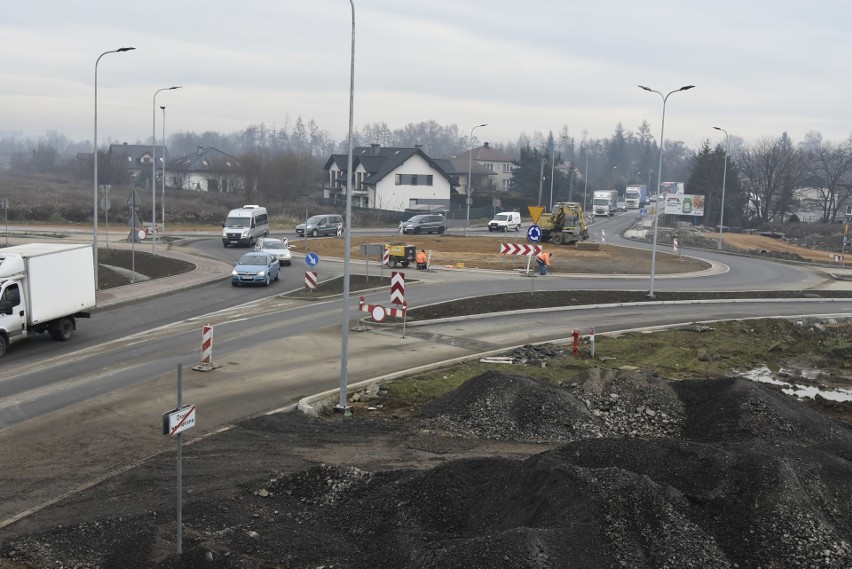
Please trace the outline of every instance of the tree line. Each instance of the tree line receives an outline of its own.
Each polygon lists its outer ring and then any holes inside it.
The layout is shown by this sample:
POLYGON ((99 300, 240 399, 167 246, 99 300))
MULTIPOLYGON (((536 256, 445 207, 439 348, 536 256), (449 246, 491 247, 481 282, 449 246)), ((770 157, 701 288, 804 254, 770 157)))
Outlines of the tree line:
MULTIPOLYGON (((744 226, 793 220, 804 205, 819 210, 821 221, 832 222, 845 218, 846 206, 852 204, 852 137, 839 143, 824 141, 819 133, 810 133, 797 144, 785 133, 748 142, 736 136, 728 137, 728 148, 721 142, 704 141, 699 149, 691 150, 681 141, 665 140, 662 182, 685 182, 685 192, 705 195, 705 225, 717 224, 723 206, 726 225, 744 226), (805 198, 801 188, 810 188, 805 198), (722 199, 723 181, 725 188, 724 205, 722 199)), ((597 189, 616 189, 622 194, 627 185, 646 184, 652 194, 655 190, 660 148, 646 120, 633 131, 618 123, 610 137, 597 139, 571 136, 567 124, 556 132, 521 134, 516 141, 490 144, 515 158, 514 182, 511 190, 474 193, 474 207, 488 206, 498 196, 505 207, 523 207, 535 203, 549 205, 552 187, 553 201, 585 201, 597 189)), ((238 158, 241 183, 238 187, 247 203, 258 201, 280 203, 321 195, 325 163, 332 154, 347 154, 348 139, 336 140, 312 120, 297 119, 280 125, 255 124, 230 134, 214 132, 175 132, 167 138, 172 158, 194 153, 199 146, 214 147, 238 158)), ((91 142, 73 142, 55 133, 42 141, 0 139, 0 159, 20 172, 62 172, 82 181, 91 176, 91 142)), ((392 129, 383 121, 364 125, 353 132, 354 147, 376 143, 383 146, 410 147, 418 145, 431 157, 453 157, 481 144, 455 126, 426 121, 392 129)))

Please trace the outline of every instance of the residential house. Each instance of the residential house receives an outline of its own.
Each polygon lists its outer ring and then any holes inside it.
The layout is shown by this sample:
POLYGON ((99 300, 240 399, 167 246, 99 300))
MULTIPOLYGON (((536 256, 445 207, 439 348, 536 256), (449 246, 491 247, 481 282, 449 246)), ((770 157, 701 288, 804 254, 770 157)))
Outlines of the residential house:
MULTIPOLYGON (((513 177, 512 173, 515 167, 513 157, 503 151, 491 147, 487 141, 484 145, 459 154, 456 158, 465 162, 470 162, 478 164, 494 174, 494 176, 478 176, 476 172, 472 172, 472 178, 470 186, 474 191, 488 190, 493 191, 508 191, 511 187, 513 177)), ((468 182, 465 168, 464 185, 464 191, 467 195, 468 182)))
MULTIPOLYGON (((455 172, 449 159, 434 159, 425 154, 420 147, 408 148, 389 148, 373 144, 369 147, 359 147, 353 150, 353 162, 354 184, 351 194, 353 206, 396 211, 449 209, 451 189, 456 185, 455 172)), ((322 190, 324 198, 345 201, 346 193, 348 154, 333 154, 324 165, 326 180, 322 190)))
POLYGON ((158 146, 146 145, 132 145, 124 143, 122 144, 111 144, 108 151, 108 159, 110 170, 108 178, 110 183, 115 184, 128 183, 132 180, 139 181, 150 181, 150 174, 152 161, 157 165, 155 175, 159 181, 162 176, 162 170, 164 159, 168 162, 168 148, 163 145, 158 146))
POLYGON ((167 184, 174 188, 185 190, 219 192, 239 192, 243 190, 243 179, 239 170, 240 163, 236 158, 213 147, 198 146, 196 153, 192 154, 167 162, 166 167, 166 178, 167 184))

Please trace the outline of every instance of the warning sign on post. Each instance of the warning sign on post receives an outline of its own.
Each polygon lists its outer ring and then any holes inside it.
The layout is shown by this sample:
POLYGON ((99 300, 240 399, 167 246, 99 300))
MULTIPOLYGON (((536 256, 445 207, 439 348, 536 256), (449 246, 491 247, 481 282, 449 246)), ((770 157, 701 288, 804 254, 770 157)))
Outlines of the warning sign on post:
POLYGON ((195 422, 196 418, 195 414, 196 408, 194 405, 185 405, 180 408, 174 409, 163 414, 163 435, 173 436, 178 434, 195 426, 195 422))

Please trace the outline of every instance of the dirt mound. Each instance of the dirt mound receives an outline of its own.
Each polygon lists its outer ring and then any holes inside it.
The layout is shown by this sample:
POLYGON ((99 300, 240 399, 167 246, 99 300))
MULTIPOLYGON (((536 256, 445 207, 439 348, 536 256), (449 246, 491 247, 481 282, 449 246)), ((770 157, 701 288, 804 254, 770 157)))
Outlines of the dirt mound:
POLYGON ((640 371, 592 369, 558 385, 516 373, 491 370, 426 405, 417 421, 278 415, 259 417, 192 447, 190 463, 210 486, 188 496, 184 511, 184 552, 180 559, 167 548, 175 529, 171 499, 155 505, 127 503, 121 516, 98 517, 90 512, 146 486, 152 473, 168 471, 169 457, 160 457, 141 472, 130 471, 64 506, 83 521, 4 541, 0 548, 0 567, 74 566, 79 567, 292 567, 413 568, 672 567, 811 567, 844 568, 852 566, 852 431, 842 424, 820 416, 769 387, 740 379, 667 381, 640 371), (451 461, 417 459, 417 468, 398 468, 417 451, 405 441, 425 433, 428 437, 474 441, 451 461), (478 445, 495 440, 564 443, 524 458, 476 454, 478 445), (340 441, 351 461, 303 468, 297 445, 309 446, 314 456, 338 457, 322 450, 331 440, 340 441), (210 476, 204 462, 241 454, 246 465, 225 479, 210 476), (261 438, 263 457, 246 454, 261 438), (358 459, 373 468, 354 467, 358 459), (381 457, 362 456, 364 449, 381 457))

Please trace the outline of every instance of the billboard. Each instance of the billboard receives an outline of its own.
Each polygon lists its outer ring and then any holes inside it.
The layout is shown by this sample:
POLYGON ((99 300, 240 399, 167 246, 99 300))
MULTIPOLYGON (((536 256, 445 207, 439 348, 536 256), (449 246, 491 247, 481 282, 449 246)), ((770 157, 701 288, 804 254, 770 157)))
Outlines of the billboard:
POLYGON ((684 194, 669 194, 665 196, 665 205, 662 213, 676 215, 686 215, 700 217, 704 216, 704 195, 684 194))

